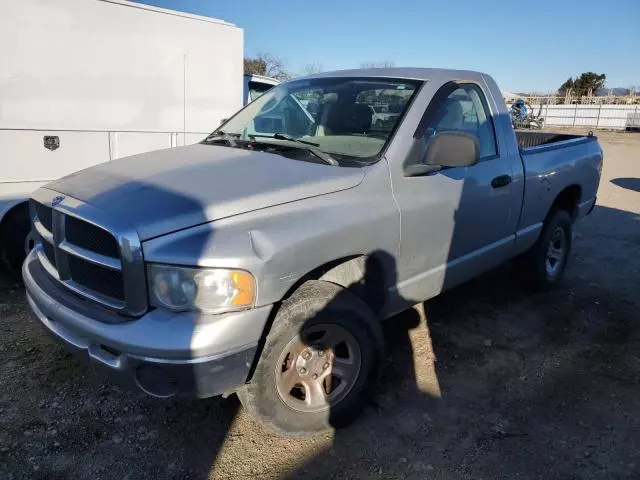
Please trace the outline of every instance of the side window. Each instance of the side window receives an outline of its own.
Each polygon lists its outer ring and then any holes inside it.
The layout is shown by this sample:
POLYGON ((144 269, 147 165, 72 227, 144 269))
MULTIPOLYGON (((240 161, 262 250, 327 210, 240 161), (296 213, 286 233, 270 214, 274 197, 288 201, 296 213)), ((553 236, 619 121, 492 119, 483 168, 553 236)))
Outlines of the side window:
POLYGON ((435 116, 427 127, 425 135, 428 138, 440 132, 449 131, 457 131, 473 135, 478 139, 480 147, 480 159, 497 155, 495 133, 490 112, 483 93, 478 86, 471 84, 463 84, 451 93, 441 104, 435 116))

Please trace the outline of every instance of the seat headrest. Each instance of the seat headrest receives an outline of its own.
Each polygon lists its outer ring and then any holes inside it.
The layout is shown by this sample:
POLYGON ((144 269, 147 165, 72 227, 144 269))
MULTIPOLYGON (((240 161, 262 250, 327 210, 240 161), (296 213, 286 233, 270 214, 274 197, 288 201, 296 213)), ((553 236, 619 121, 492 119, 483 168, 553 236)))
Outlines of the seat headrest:
POLYGON ((332 135, 351 134, 365 134, 370 131, 372 122, 372 110, 367 104, 350 104, 337 107, 332 105, 329 109, 325 122, 326 127, 332 135))
POLYGON ((439 109, 437 121, 435 122, 439 129, 453 129, 453 130, 461 128, 463 120, 463 110, 460 102, 454 99, 448 99, 439 109))

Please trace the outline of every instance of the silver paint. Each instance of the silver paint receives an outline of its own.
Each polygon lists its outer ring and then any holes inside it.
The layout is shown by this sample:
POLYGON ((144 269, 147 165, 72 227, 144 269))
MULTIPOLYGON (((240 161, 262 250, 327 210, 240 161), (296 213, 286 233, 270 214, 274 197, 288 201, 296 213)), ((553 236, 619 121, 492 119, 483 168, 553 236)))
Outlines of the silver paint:
MULTIPOLYGON (((60 194, 68 196, 56 209, 106 228, 118 237, 123 255, 128 304, 133 291, 138 313, 147 307, 143 261, 190 266, 240 268, 252 273, 257 281, 256 307, 229 315, 172 314, 156 308, 135 321, 119 325, 105 325, 82 316, 82 312, 56 310, 43 290, 24 273, 30 302, 78 336, 152 357, 179 355, 194 357, 235 349, 259 340, 273 304, 279 301, 304 277, 328 264, 353 262, 327 274, 328 279, 345 285, 362 279, 369 255, 379 260, 387 294, 380 317, 388 317, 415 302, 426 300, 529 248, 537 240, 545 217, 559 194, 573 184, 581 189, 577 218, 587 213, 595 201, 603 155, 596 141, 570 141, 546 148, 520 150, 497 84, 488 75, 476 72, 433 69, 368 69, 320 74, 316 76, 372 76, 421 79, 425 81, 378 163, 362 168, 348 168, 297 161, 267 153, 199 145, 139 155, 90 168, 64 178, 36 192, 34 198, 47 201, 60 194), (499 155, 471 167, 452 168, 420 177, 404 177, 403 162, 417 150, 412 137, 436 90, 451 80, 476 83, 485 94, 493 118, 499 155), (491 179, 508 174, 513 181, 505 188, 491 188, 491 179)), ((38 248, 27 261, 45 261, 38 248)))

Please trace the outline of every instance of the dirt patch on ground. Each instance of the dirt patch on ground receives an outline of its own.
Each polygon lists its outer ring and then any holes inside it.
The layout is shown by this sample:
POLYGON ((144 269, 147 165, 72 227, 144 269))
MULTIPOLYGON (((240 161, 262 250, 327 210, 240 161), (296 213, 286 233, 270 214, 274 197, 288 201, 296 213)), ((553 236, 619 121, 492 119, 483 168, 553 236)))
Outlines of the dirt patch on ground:
POLYGON ((29 316, 22 287, 0 273, 0 478, 128 478, 388 478, 543 479, 640 478, 640 191, 634 187, 640 177, 640 135, 605 132, 599 133, 606 157, 598 204, 593 214, 576 227, 573 255, 564 285, 551 293, 532 294, 519 284, 509 264, 426 304, 424 310, 412 309, 385 325, 390 350, 375 402, 352 427, 335 433, 306 438, 283 438, 263 430, 244 413, 235 398, 198 401, 159 401, 117 388, 61 349, 29 316))

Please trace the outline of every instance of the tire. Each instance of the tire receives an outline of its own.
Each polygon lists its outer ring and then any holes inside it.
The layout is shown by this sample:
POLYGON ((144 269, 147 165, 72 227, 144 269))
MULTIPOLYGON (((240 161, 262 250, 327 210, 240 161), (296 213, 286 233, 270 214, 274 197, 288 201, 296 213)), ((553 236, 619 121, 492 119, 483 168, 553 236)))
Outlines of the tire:
POLYGON ((25 203, 17 206, 8 213, 3 220, 0 232, 0 248, 2 251, 2 258, 11 271, 19 277, 22 265, 26 256, 27 240, 31 229, 29 220, 28 207, 25 203))
POLYGON ((251 381, 237 392, 242 404, 256 420, 278 433, 293 435, 308 434, 346 425, 355 419, 373 391, 383 354, 383 340, 379 320, 363 302, 347 290, 337 285, 321 281, 308 281, 282 304, 275 317, 251 381), (345 339, 342 343, 333 343, 332 339, 345 339), (325 399, 326 405, 322 405, 318 399, 325 399), (319 380, 312 380, 314 374, 319 380))
POLYGON ((566 210, 554 208, 548 215, 544 223, 542 231, 534 246, 519 260, 525 280, 537 291, 549 290, 561 282, 567 266, 572 244, 572 220, 570 215, 566 210))

